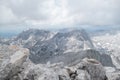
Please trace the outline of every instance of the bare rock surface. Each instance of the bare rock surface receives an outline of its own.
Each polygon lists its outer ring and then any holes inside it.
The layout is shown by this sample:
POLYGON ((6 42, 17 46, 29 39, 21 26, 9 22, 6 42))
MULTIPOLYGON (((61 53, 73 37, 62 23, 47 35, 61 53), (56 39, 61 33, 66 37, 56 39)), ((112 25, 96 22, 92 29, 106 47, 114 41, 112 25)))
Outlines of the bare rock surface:
POLYGON ((23 47, 28 48, 30 51, 30 57, 29 55, 30 60, 36 64, 44 64, 48 62, 48 61, 52 63, 56 63, 63 62, 65 66, 66 65, 70 65, 79 63, 82 59, 87 57, 88 58, 93 58, 101 62, 103 66, 109 66, 114 67, 114 66, 111 59, 110 55, 108 55, 99 51, 96 50, 93 44, 91 39, 85 30, 81 29, 76 30, 60 31, 55 31, 57 32, 43 30, 35 29, 30 29, 26 31, 24 31, 17 36, 17 37, 12 40, 10 44, 16 44, 23 47))
MULTIPOLYGON (((27 65, 25 64, 27 68, 20 73, 18 77, 17 75, 17 79, 20 80, 107 80, 106 73, 103 66, 102 67, 101 63, 96 60, 92 59, 84 59, 77 65, 69 67, 65 66, 62 66, 62 64, 52 64, 48 65, 44 64, 36 64, 38 65, 32 64, 33 63, 27 65)), ((11 80, 13 80, 12 78, 11 80)))
POLYGON ((9 46, 5 45, 1 45, 3 46, 0 46, 0 80, 8 80, 6 79, 10 80, 8 79, 12 77, 16 74, 19 73, 21 66, 25 61, 27 59, 29 52, 29 50, 27 49, 21 48, 17 46, 13 45, 9 46))
POLYGON ((87 34, 84 30, 76 30, 65 32, 61 32, 51 33, 50 31, 38 30, 27 30, 29 31, 25 31, 18 36, 17 38, 10 40, 0 42, 0 80, 120 80, 120 72, 118 67, 119 63, 119 56, 116 55, 111 58, 115 58, 111 60, 110 54, 106 54, 105 50, 97 49, 95 47, 87 34))
POLYGON ((111 67, 104 68, 100 62, 98 60, 85 58, 80 61, 78 62, 80 63, 70 66, 65 66, 62 62, 60 63, 54 63, 52 64, 48 62, 47 64, 35 64, 30 60, 28 54, 29 56, 29 50, 24 48, 19 47, 15 45, 7 46, 9 45, 4 45, 0 46, 0 80, 119 80, 120 78, 119 72, 114 72, 117 70, 111 67), (111 71, 109 70, 110 68, 111 70, 111 71))

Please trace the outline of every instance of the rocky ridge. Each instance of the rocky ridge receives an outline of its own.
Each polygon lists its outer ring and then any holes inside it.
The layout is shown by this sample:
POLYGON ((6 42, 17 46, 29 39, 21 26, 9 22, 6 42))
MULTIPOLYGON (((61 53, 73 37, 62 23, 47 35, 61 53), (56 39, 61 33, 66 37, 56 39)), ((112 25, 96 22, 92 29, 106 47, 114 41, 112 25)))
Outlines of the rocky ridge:
POLYGON ((29 49, 30 51, 30 55, 29 57, 31 61, 37 64, 41 63, 44 64, 48 63, 48 62, 52 63, 56 63, 63 62, 65 66, 66 65, 71 65, 79 63, 80 61, 86 57, 88 58, 92 58, 96 59, 102 63, 102 65, 106 66, 110 66, 113 67, 112 61, 109 55, 105 54, 104 52, 100 52, 96 50, 90 38, 85 30, 71 30, 64 32, 56 32, 41 30, 35 29, 32 29, 25 31, 21 33, 15 38, 14 38, 10 44, 13 44, 21 46, 29 49))
MULTIPOLYGON (((6 56, 7 59, 5 59, 1 61, 0 70, 0 80, 107 80, 106 73, 103 66, 102 67, 101 63, 93 59, 84 58, 86 59, 84 59, 78 64, 70 67, 62 65, 62 63, 50 64, 37 64, 37 65, 31 62, 28 57, 29 51, 27 49, 19 48, 18 47, 14 45, 10 46, 9 47, 4 45, 4 46, 0 47, 2 48, 1 52, 2 52, 3 49, 7 49, 7 51, 3 53, 5 54, 3 55, 2 53, 0 54, 4 56, 6 56), (9 56, 6 55, 10 54, 9 55, 9 56), (8 59, 8 62, 7 60, 8 59)), ((2 58, 0 58, 0 59, 4 59, 2 58)))
POLYGON ((6 42, 10 44, 5 44, 5 40, 4 43, 0 45, 0 80, 118 80, 120 79, 119 70, 113 64, 113 62, 110 56, 103 51, 105 50, 101 51, 97 50, 93 45, 92 41, 84 30, 79 30, 64 32, 55 32, 55 33, 47 31, 35 30, 27 30, 29 31, 25 31, 15 38, 6 42))
POLYGON ((15 75, 20 71, 21 65, 23 65, 23 64, 28 56, 29 52, 29 50, 27 49, 21 48, 17 46, 13 45, 11 46, 3 45, 1 46, 0 47, 0 80, 8 80, 15 75))

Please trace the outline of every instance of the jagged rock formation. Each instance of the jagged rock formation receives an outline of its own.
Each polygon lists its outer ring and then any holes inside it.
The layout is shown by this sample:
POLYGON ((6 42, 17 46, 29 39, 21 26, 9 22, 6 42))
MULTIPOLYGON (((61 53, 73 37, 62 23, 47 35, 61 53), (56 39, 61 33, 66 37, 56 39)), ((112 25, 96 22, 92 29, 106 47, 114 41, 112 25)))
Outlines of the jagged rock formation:
POLYGON ((77 30, 78 31, 74 31, 63 33, 59 32, 54 35, 53 37, 46 41, 47 40, 41 41, 42 40, 37 41, 37 43, 33 46, 30 48, 29 48, 31 52, 30 60, 31 58, 32 60, 33 61, 37 63, 41 62, 40 61, 44 63, 43 60, 46 62, 50 60, 45 60, 51 58, 52 58, 56 56, 62 55, 66 54, 65 55, 68 53, 75 53, 80 51, 84 49, 85 48, 84 45, 85 44, 89 46, 89 50, 90 49, 94 48, 91 41, 90 40, 88 36, 87 36, 85 31, 77 30), (34 60, 35 59, 37 60, 34 60), (40 59, 42 60, 39 60, 40 59), (37 61, 39 62, 36 62, 37 61))
POLYGON ((76 64, 84 58, 86 57, 91 58, 97 59, 98 60, 105 66, 115 66, 112 63, 110 56, 108 55, 95 50, 91 40, 87 34, 84 30, 72 30, 65 32, 53 32, 41 30, 35 29, 31 29, 26 31, 25 31, 20 34, 13 40, 11 44, 17 44, 24 47, 29 49, 30 51, 30 58, 33 62, 38 64, 39 63, 46 63, 48 62, 53 63, 64 62, 64 65, 71 65, 76 64))
POLYGON ((108 78, 108 80, 120 80, 120 71, 115 69, 114 67, 105 67, 106 71, 106 74, 108 78))
MULTIPOLYGON (((25 31, 15 38, 7 41, 10 44, 5 45, 1 44, 0 47, 0 80, 118 80, 120 79, 119 75, 119 71, 115 68, 113 69, 113 67, 115 67, 112 62, 111 57, 107 54, 105 54, 104 50, 100 51, 95 48, 92 43, 92 42, 87 34, 84 30, 74 30, 66 32, 53 32, 41 30, 36 30, 30 29, 32 30, 25 31), (103 66, 112 67, 112 69, 110 69, 110 73, 108 69, 105 70, 103 66), (17 45, 22 46, 20 47, 14 45, 17 45), (30 49, 30 57, 29 55, 29 51, 30 49), (25 47, 23 48, 21 48, 21 47, 25 47), (27 49, 25 49, 25 48, 29 48, 27 49)), ((7 42, 5 41, 1 41, 5 43, 7 42)))
POLYGON ((113 73, 108 73, 108 74, 107 77, 108 75, 108 80, 120 80, 120 72, 111 72, 113 73))
POLYGON ((9 46, 5 45, 2 45, 0 48, 0 80, 106 80, 106 74, 104 69, 102 65, 97 61, 93 59, 84 59, 76 65, 69 67, 67 67, 61 64, 56 63, 54 64, 37 64, 37 65, 31 62, 28 57, 29 53, 29 51, 27 49, 21 48, 17 46, 13 45, 9 46))
POLYGON ((62 66, 62 68, 60 65, 54 64, 48 65, 50 66, 43 64, 45 65, 41 64, 38 64, 36 65, 32 63, 26 63, 28 64, 24 63, 23 65, 20 66, 24 68, 24 70, 21 70, 21 72, 13 76, 8 78, 9 77, 6 77, 10 80, 107 80, 106 74, 104 69, 102 65, 97 61, 92 59, 83 59, 82 62, 81 62, 77 65, 69 67, 62 66))
POLYGON ((3 45, 1 46, 0 47, 0 80, 11 80, 9 79, 20 72, 21 65, 25 62, 25 61, 29 53, 28 49, 20 48, 17 46, 13 45, 11 46, 3 45))
POLYGON ((59 68, 61 67, 57 66, 52 67, 54 66, 47 68, 40 68, 43 66, 37 66, 32 69, 31 68, 26 77, 26 79, 30 80, 31 78, 32 77, 35 79, 33 80, 107 80, 106 74, 104 69, 103 67, 98 61, 89 59, 83 59, 83 61, 79 63, 79 65, 66 68, 62 67, 64 68, 59 68), (32 76, 33 75, 37 74, 35 73, 39 73, 35 76, 32 76))
POLYGON ((86 59, 83 59, 81 63, 77 65, 78 69, 81 69, 86 71, 90 76, 90 80, 108 80, 106 74, 104 67, 101 65, 101 63, 94 59, 90 59, 84 58, 86 59))
MULTIPOLYGON (((39 45, 46 42, 46 47, 47 45, 47 44, 51 44, 53 47, 54 49, 55 47, 56 46, 62 50, 65 51, 66 49, 66 52, 68 48, 68 50, 71 49, 75 49, 71 47, 74 47, 78 49, 79 48, 83 49, 84 47, 83 43, 84 44, 87 44, 85 45, 89 47, 87 48, 93 48, 93 46, 92 42, 87 34, 84 30, 76 30, 65 32, 55 32, 36 29, 29 29, 31 30, 24 31, 21 33, 12 41, 15 41, 11 43, 14 44, 20 44, 24 46, 25 47, 29 48, 35 45, 39 45)), ((69 52, 73 51, 71 50, 72 51, 67 51, 69 52)))

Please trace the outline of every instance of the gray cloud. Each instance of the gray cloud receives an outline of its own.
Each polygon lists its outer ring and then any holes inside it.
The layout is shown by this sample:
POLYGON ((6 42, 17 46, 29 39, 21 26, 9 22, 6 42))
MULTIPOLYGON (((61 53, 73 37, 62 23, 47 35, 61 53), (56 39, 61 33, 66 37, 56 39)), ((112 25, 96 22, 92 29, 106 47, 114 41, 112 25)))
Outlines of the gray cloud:
POLYGON ((75 0, 73 3, 72 0, 69 1, 70 7, 69 5, 72 14, 70 15, 73 15, 78 16, 78 20, 76 17, 74 17, 76 21, 80 22, 81 23, 87 24, 102 25, 109 25, 116 24, 120 24, 120 21, 118 20, 120 17, 117 15, 115 14, 119 14, 120 8, 119 3, 120 5, 120 1, 118 0, 91 0, 93 1, 87 0, 75 0))
POLYGON ((120 10, 120 1, 118 0, 0 0, 0 24, 4 25, 13 24, 22 24, 24 23, 30 25, 62 25, 70 25, 79 24, 96 25, 120 25, 120 16, 119 18, 120 10))

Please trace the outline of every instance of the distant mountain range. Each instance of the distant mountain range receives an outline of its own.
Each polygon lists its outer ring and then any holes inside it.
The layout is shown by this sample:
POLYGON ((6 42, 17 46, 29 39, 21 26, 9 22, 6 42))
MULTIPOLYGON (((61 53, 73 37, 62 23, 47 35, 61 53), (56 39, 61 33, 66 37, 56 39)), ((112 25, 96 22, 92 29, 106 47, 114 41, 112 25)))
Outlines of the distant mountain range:
POLYGON ((81 29, 80 30, 72 29, 65 31, 51 31, 35 29, 30 29, 26 31, 24 31, 14 38, 7 41, 7 44, 13 45, 17 45, 21 46, 30 50, 30 54, 29 58, 32 59, 30 60, 37 64, 40 63, 48 63, 46 62, 54 63, 63 62, 65 66, 66 65, 71 65, 76 64, 84 58, 86 57, 91 58, 93 58, 99 60, 103 65, 110 66, 115 66, 112 63, 112 61, 109 55, 100 52, 96 50, 90 38, 85 30, 81 29))
MULTIPOLYGON (((113 30, 117 31, 115 30, 120 30, 120 27, 118 26, 113 26, 115 27, 111 26, 94 26, 80 25, 82 26, 78 25, 75 25, 75 27, 64 28, 60 28, 60 25, 57 29, 56 27, 58 26, 55 26, 55 28, 49 28, 45 30, 54 31, 61 31, 62 32, 70 30, 78 30, 83 29, 87 31, 89 33, 95 33, 99 32, 103 31, 101 32, 108 31, 115 31, 113 30)), ((23 31, 21 30, 26 30, 30 27, 26 27, 28 28, 22 29, 20 27, 20 30, 16 30, 16 32, 14 28, 14 30, 7 30, 9 29, 5 30, 7 29, 0 30, 0 37, 6 38, 10 38, 17 35, 23 31)), ((39 28, 39 27, 38 26, 38 28, 39 28)), ((16 29, 17 29, 17 28, 16 27, 16 29)))

